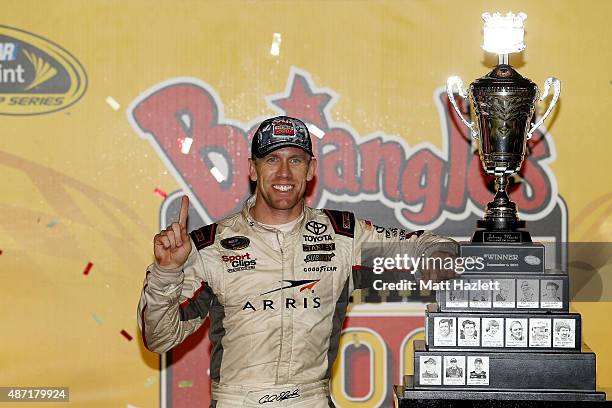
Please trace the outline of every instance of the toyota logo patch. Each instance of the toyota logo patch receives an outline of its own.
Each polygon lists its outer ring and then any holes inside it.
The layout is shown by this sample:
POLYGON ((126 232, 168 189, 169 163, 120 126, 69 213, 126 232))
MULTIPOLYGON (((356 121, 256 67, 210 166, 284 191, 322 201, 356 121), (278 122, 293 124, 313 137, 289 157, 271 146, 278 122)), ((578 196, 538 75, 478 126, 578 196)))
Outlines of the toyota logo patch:
POLYGON ((320 235, 326 232, 327 228, 327 225, 314 221, 310 221, 306 224, 305 228, 310 232, 316 235, 320 235))

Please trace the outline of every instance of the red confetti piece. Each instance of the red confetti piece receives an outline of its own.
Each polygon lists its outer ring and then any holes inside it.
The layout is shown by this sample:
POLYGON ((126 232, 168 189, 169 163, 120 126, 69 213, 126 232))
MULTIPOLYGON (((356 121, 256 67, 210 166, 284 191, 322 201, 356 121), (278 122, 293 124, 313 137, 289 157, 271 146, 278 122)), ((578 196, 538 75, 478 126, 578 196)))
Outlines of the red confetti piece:
POLYGON ((129 341, 131 341, 133 339, 131 335, 126 331, 122 329, 120 333, 129 341))
POLYGON ((93 263, 92 262, 88 262, 88 263, 85 268, 83 272, 84 275, 88 275, 93 265, 93 263))
POLYGON ((156 194, 163 198, 165 198, 167 197, 167 193, 162 190, 158 188, 155 188, 154 191, 156 194))

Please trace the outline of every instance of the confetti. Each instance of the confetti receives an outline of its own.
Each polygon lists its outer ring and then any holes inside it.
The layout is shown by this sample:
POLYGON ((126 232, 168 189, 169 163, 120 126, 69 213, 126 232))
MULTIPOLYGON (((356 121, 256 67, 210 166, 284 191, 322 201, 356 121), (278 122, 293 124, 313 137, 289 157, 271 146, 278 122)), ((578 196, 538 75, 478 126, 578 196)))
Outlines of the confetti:
POLYGON ((309 132, 315 136, 316 137, 320 139, 325 135, 325 132, 313 124, 309 124, 308 127, 309 132))
POLYGON ((188 154, 190 150, 193 140, 191 137, 186 137, 183 141, 181 147, 181 152, 184 154, 188 154))
POLYGON ((281 35, 280 33, 274 33, 273 35, 273 39, 270 51, 270 54, 274 56, 278 56, 280 53, 280 45, 282 40, 281 35))
POLYGON ((126 331, 122 329, 120 333, 129 341, 130 341, 134 338, 126 331))
POLYGON ((193 382, 190 380, 183 380, 178 383, 178 387, 181 388, 190 388, 193 386, 193 382))
POLYGON ((99 325, 103 325, 103 321, 94 313, 92 313, 92 317, 99 325))
POLYGON ((154 191, 157 195, 163 198, 165 198, 167 197, 167 193, 162 190, 158 188, 155 188, 154 191))
POLYGON ((193 142, 192 133, 192 126, 191 128, 192 120, 190 113, 182 113, 179 118, 179 123, 185 132, 187 136, 181 142, 181 151, 183 154, 187 154, 190 152, 191 146, 193 142))
POLYGON ((60 220, 56 218, 52 218, 47 224, 47 227, 50 228, 51 228, 56 225, 60 222, 60 220))
POLYGON ((106 103, 114 110, 116 111, 120 109, 120 105, 115 99, 110 96, 109 95, 106 99, 106 103))
POLYGON ((361 346, 358 335, 355 333, 353 333, 353 343, 355 348, 359 348, 361 346))
POLYGON ((220 183, 226 180, 226 179, 221 172, 217 167, 213 167, 210 171, 213 176, 214 176, 218 183, 220 183))
POLYGON ((88 275, 93 265, 93 263, 92 262, 88 262, 88 263, 85 268, 83 272, 84 275, 88 275))
POLYGON ((145 387, 149 387, 155 383, 155 377, 151 376, 146 379, 145 384, 144 382, 145 387))

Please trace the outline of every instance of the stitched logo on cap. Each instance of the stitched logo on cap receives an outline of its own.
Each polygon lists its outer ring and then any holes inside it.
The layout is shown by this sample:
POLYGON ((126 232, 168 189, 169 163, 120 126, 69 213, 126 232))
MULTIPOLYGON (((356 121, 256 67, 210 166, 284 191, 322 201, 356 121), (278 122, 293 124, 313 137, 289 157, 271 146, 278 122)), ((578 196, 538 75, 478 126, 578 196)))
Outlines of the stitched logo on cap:
POLYGON ((295 136, 295 129, 293 123, 285 121, 273 121, 272 124, 272 134, 275 136, 295 136))

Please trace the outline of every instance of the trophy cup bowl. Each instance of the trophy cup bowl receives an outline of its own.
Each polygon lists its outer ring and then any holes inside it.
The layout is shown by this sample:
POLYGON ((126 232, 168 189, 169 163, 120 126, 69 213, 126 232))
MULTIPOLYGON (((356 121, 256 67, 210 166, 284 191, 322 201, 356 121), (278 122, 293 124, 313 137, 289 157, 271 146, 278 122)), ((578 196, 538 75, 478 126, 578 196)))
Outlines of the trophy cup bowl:
POLYGON ((508 178, 520 170, 525 155, 527 141, 550 113, 557 102, 560 92, 560 82, 554 77, 547 78, 540 100, 546 98, 551 85, 555 88, 554 96, 544 115, 532 126, 536 102, 540 94, 537 85, 530 80, 520 75, 508 62, 508 53, 524 50, 522 21, 527 17, 522 13, 516 16, 511 13, 504 17, 486 13, 482 15, 485 20, 485 50, 500 53, 499 64, 488 74, 474 81, 469 88, 469 93, 464 92, 462 80, 455 76, 447 79, 447 93, 453 107, 461 120, 471 131, 472 137, 477 140, 479 154, 484 170, 487 174, 495 177, 496 194, 493 200, 487 204, 483 219, 477 221, 477 229, 471 242, 501 242, 512 243, 531 242, 530 234, 525 229, 525 221, 519 219, 517 205, 510 200, 507 192, 508 178), (469 98, 472 120, 471 124, 464 118, 457 105, 454 95, 455 88, 463 98, 469 98), (496 44, 491 38, 498 40, 496 44))
MULTIPOLYGON (((488 175, 495 176, 496 193, 494 200, 488 203, 485 210, 484 219, 477 222, 477 226, 486 230, 515 231, 525 227, 525 222, 518 219, 517 208, 507 195, 508 177, 519 171, 525 156, 527 136, 534 112, 538 91, 537 86, 529 80, 524 78, 509 65, 500 64, 486 76, 475 81, 471 84, 469 93, 472 106, 473 118, 478 136, 478 152, 485 171, 488 175)), ((521 242, 530 241, 528 234, 522 234, 521 242)))

